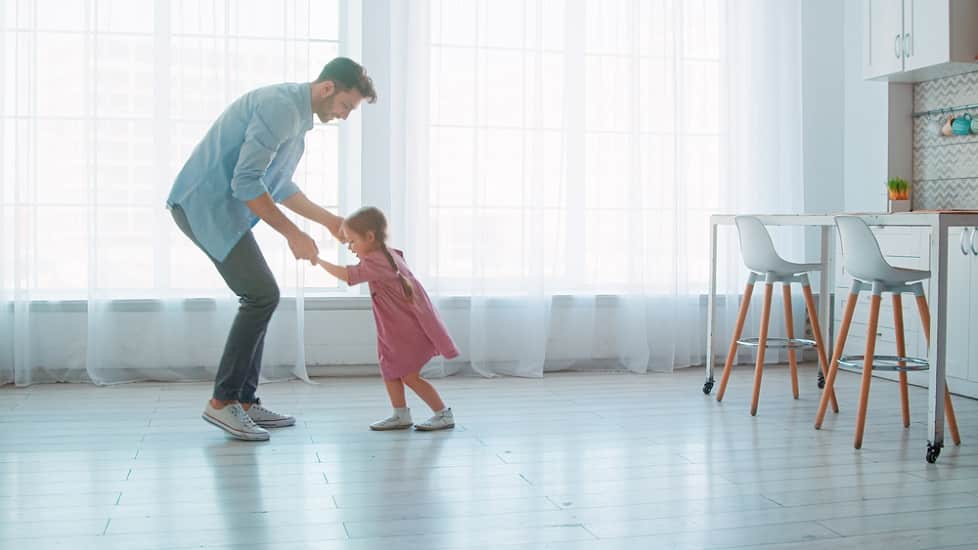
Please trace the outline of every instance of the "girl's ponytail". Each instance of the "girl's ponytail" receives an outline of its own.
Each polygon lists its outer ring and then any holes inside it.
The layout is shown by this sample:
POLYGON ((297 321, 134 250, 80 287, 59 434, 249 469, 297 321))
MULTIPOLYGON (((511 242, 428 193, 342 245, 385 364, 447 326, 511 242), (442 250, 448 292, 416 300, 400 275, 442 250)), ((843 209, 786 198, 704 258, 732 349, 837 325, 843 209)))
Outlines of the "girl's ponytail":
POLYGON ((406 299, 409 301, 413 301, 414 297, 414 293, 413 288, 410 282, 400 271, 385 243, 381 241, 381 249, 393 268, 400 282, 405 293, 406 299))

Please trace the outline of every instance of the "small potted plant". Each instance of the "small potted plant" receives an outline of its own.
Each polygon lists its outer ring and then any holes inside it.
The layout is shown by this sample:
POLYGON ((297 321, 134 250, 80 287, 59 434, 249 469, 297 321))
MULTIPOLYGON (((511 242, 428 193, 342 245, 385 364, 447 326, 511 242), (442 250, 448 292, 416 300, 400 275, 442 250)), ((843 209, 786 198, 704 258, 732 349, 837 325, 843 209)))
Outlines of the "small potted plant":
POLYGON ((910 192, 910 186, 906 180, 898 177, 894 177, 887 182, 888 194, 888 212, 892 213, 899 212, 909 212, 911 209, 910 192))

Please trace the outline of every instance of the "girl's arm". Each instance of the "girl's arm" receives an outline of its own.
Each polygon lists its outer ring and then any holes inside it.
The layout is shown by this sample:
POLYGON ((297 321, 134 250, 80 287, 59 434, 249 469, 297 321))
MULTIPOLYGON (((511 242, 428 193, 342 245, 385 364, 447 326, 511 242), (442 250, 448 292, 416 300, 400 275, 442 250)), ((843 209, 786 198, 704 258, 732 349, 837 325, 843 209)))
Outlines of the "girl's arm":
POLYGON ((316 258, 317 263, 329 273, 339 279, 348 284, 349 284, 349 276, 348 269, 345 267, 336 265, 321 259, 316 258))

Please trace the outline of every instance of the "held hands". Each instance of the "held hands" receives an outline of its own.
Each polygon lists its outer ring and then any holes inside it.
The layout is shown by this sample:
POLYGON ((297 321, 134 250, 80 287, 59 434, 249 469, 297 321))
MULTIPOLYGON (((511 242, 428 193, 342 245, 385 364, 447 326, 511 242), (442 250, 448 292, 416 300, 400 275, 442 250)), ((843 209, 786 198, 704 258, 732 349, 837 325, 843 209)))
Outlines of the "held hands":
POLYGON ((314 240, 306 233, 299 231, 288 238, 288 244, 295 258, 299 260, 308 260, 312 265, 316 265, 316 261, 318 258, 318 248, 314 240))

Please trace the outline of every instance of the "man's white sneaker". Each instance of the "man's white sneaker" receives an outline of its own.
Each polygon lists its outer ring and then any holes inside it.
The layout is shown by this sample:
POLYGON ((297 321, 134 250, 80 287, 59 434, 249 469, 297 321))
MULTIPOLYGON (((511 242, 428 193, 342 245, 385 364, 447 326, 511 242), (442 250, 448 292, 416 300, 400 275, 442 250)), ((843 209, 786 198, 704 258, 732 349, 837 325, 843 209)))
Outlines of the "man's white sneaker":
POLYGON ((265 428, 278 428, 292 426, 297 422, 293 416, 280 414, 263 407, 259 399, 246 410, 249 417, 259 426, 265 428))
POLYGON ((422 423, 415 425, 415 430, 422 431, 434 431, 438 430, 451 429, 455 426, 453 414, 451 408, 446 408, 446 409, 437 413, 426 421, 422 423))
POLYGON ((238 403, 229 404, 220 409, 214 408, 209 401, 201 417, 206 421, 223 430, 235 438, 248 441, 266 441, 270 439, 268 431, 258 426, 238 403))
POLYGON ((413 424, 408 407, 403 409, 395 409, 393 414, 387 418, 373 423, 369 426, 371 430, 380 431, 397 430, 410 428, 413 424))

